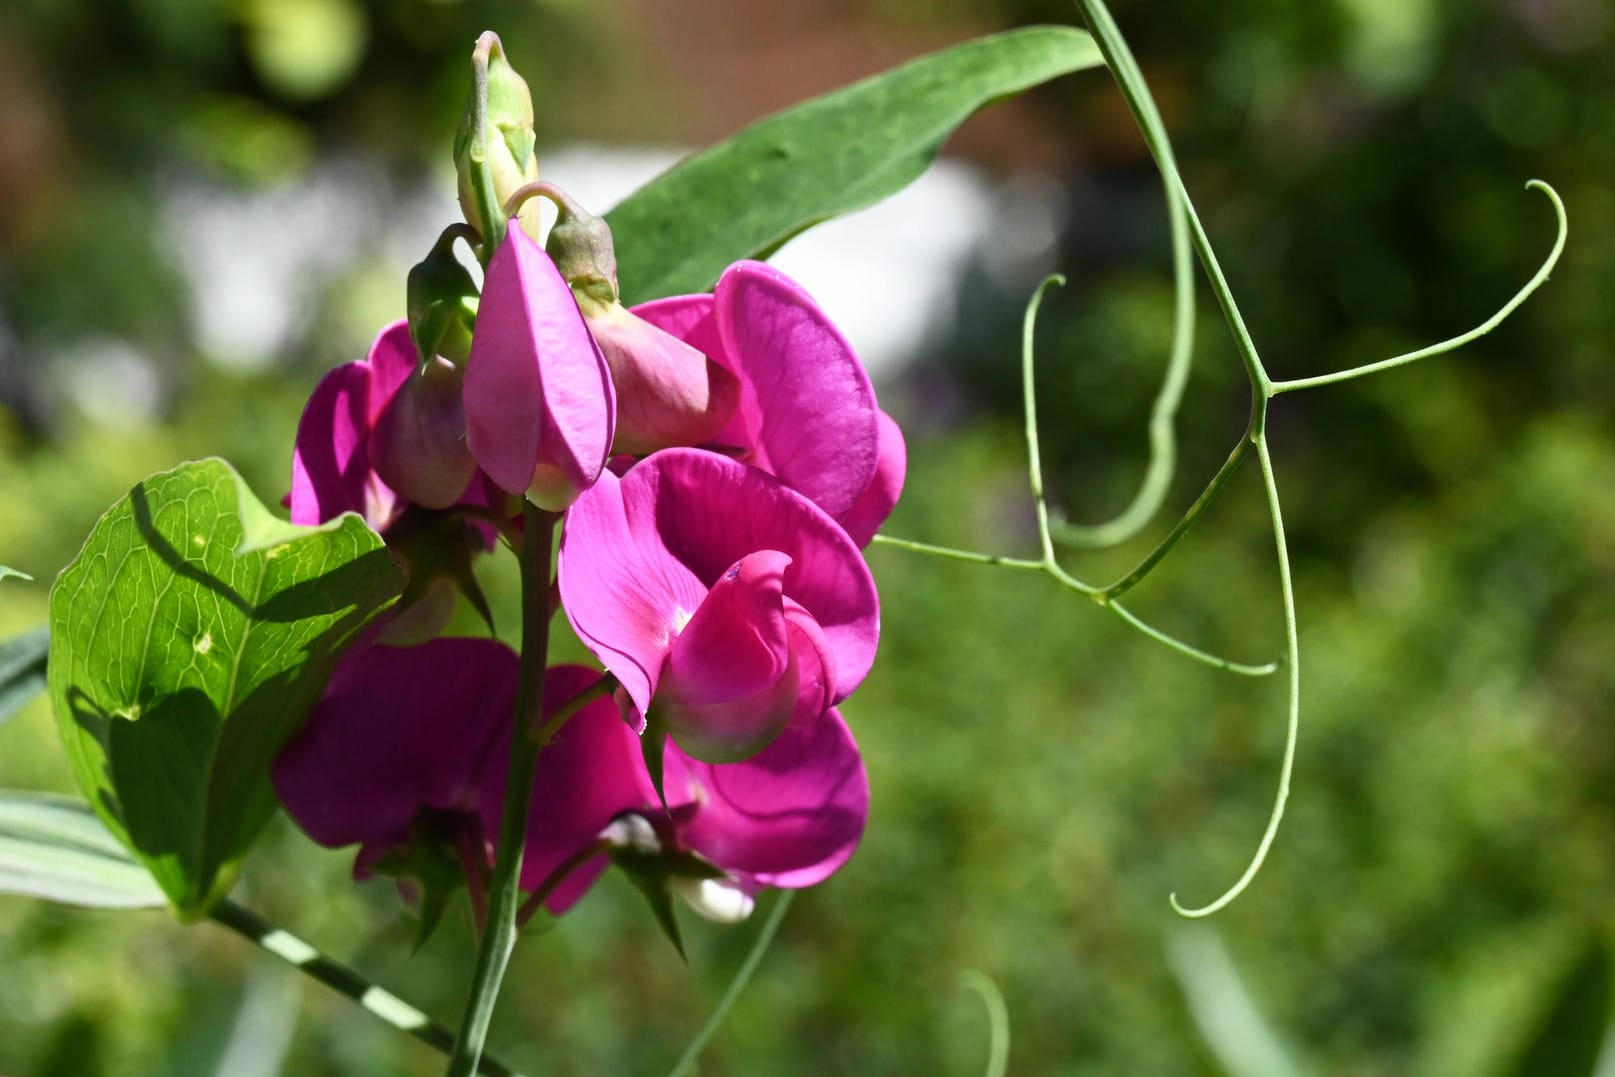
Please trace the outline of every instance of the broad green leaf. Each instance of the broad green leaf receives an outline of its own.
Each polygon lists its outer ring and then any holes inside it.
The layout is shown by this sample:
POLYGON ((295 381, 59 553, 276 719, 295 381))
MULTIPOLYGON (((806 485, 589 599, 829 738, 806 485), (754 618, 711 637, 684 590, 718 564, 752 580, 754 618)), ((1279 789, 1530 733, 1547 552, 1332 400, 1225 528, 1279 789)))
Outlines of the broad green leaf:
POLYGON ((48 679, 55 715, 79 783, 104 822, 151 871, 181 918, 199 918, 229 887, 241 858, 277 806, 268 778, 272 758, 318 698, 339 653, 365 621, 399 591, 400 573, 378 536, 351 514, 319 527, 299 527, 276 519, 222 460, 204 460, 158 474, 139 484, 104 516, 51 591, 48 679))
POLYGON ((123 908, 162 907, 166 900, 148 872, 132 858, 86 804, 75 799, 46 793, 0 790, 0 892, 28 895, 76 905, 123 908))
POLYGON ((614 235, 624 303, 709 289, 728 263, 745 257, 765 257, 793 236, 815 223, 870 205, 902 189, 924 172, 954 129, 980 107, 1056 77, 1103 64, 1100 52, 1088 33, 1064 27, 1034 27, 988 37, 955 46, 765 118, 723 142, 685 160, 626 199, 606 216, 614 235))
POLYGON ((49 642, 48 627, 40 627, 0 643, 0 724, 4 723, 45 688, 46 678, 46 664, 49 642))

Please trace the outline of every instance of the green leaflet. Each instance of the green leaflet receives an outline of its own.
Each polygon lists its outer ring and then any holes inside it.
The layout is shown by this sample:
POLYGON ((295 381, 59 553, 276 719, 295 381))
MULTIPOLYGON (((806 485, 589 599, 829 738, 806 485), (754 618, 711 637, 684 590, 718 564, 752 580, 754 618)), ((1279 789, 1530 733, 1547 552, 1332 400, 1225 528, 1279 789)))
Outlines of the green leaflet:
POLYGON ((0 643, 0 725, 12 717, 26 704, 45 688, 46 664, 49 642, 48 628, 41 626, 0 643))
POLYGON ((154 876, 180 917, 197 918, 228 889, 240 860, 276 807, 268 772, 275 753, 319 697, 337 656, 359 627, 398 592, 403 580, 378 536, 351 514, 319 527, 300 527, 278 520, 254 497, 228 463, 214 459, 181 465, 139 484, 101 519, 51 591, 48 683, 58 724, 78 781, 98 815, 154 876))
POLYGON ((87 805, 75 799, 46 793, 0 790, 0 892, 22 894, 78 905, 115 908, 161 907, 165 898, 146 871, 133 860, 87 805))
POLYGON ((978 39, 939 52, 765 118, 728 139, 685 160, 626 199, 606 216, 614 235, 624 303, 709 289, 730 261, 765 256, 814 223, 870 205, 902 189, 922 174, 953 130, 980 107, 1056 77, 1103 64, 1100 52, 1088 33, 1064 27, 1034 27, 978 39))

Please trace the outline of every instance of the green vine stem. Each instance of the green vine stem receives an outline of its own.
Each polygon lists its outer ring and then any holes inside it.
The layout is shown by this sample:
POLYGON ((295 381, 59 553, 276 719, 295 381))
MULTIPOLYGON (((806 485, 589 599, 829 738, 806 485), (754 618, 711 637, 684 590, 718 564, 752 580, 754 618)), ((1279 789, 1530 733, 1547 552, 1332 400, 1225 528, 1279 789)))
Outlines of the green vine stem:
MULTIPOLYGON (((1150 625, 1117 602, 1110 589, 1097 587, 1074 576, 1059 564, 1055 554, 1049 512, 1043 488, 1035 389, 1033 344, 1036 320, 1043 296, 1051 286, 1063 283, 1063 278, 1055 274, 1044 280, 1029 299, 1023 322, 1022 339, 1022 381, 1028 461, 1028 476, 1037 520, 1040 557, 1036 559, 1010 558, 876 534, 875 541, 882 545, 960 561, 1044 573, 1064 587, 1100 605, 1141 634, 1186 657, 1221 670, 1247 676, 1266 676, 1277 670, 1277 663, 1251 664, 1238 662, 1203 651, 1150 625)), ((1164 544, 1145 559, 1151 566, 1162 558, 1209 501, 1204 495, 1185 522, 1180 522, 1164 544)))
MULTIPOLYGON (((1176 470, 1177 456, 1175 424, 1192 364, 1195 317, 1195 289, 1193 259, 1182 192, 1174 183, 1162 182, 1167 206, 1174 277, 1174 329, 1167 367, 1151 409, 1146 433, 1150 452, 1143 479, 1131 502, 1111 520, 1088 526, 1056 517, 1054 540, 1070 546, 1107 547, 1119 545, 1136 536, 1156 516, 1164 502, 1176 470)), ((1172 150, 1153 100, 1147 95, 1128 101, 1163 178, 1176 171, 1172 150)))
POLYGON ((447 1072, 450 1077, 471 1077, 481 1058, 497 995, 518 935, 517 919, 521 904, 520 875, 537 760, 553 726, 540 724, 550 622, 550 563, 557 517, 524 500, 524 530, 520 553, 522 620, 522 651, 504 807, 488 895, 488 914, 464 1016, 447 1072))
POLYGON ((1444 341, 1407 353, 1334 373, 1310 377, 1272 382, 1269 387, 1270 397, 1290 391, 1330 385, 1387 370, 1454 350, 1491 332, 1547 280, 1562 254, 1568 233, 1568 222, 1565 208, 1557 192, 1544 181, 1533 179, 1524 184, 1526 188, 1539 191, 1549 199, 1556 217, 1557 233, 1551 252, 1528 282, 1499 310, 1475 328, 1444 341))
POLYGON ((687 1077, 695 1072, 699 1057, 716 1034, 730 1010, 752 977, 771 944, 796 894, 795 890, 786 889, 781 891, 753 945, 728 986, 714 1011, 670 1071, 670 1077, 687 1077))
MULTIPOLYGON (((1419 351, 1316 378, 1276 383, 1269 377, 1176 166, 1170 157, 1158 158, 1166 184, 1179 190, 1195 248, 1235 341, 1252 387, 1252 415, 1247 438, 1257 454, 1270 518, 1280 579, 1285 636, 1285 661, 1289 674, 1285 741, 1278 784, 1269 819, 1250 862, 1236 882, 1212 902, 1194 908, 1184 907, 1173 893, 1169 901, 1179 914, 1190 918, 1212 915, 1239 897, 1260 871, 1281 823, 1290 790, 1299 731, 1300 699, 1300 662, 1294 588, 1277 485, 1266 435, 1267 405, 1280 392, 1343 381, 1449 351, 1490 331, 1545 281, 1562 252, 1568 226, 1562 202, 1549 186, 1537 180, 1528 185, 1542 190, 1553 204, 1559 228, 1553 248, 1540 269, 1508 303, 1474 330, 1419 351)), ((1136 102, 1149 100, 1149 92, 1135 61, 1102 0, 1077 0, 1112 72, 1138 118, 1153 130, 1146 137, 1165 142, 1166 136, 1153 109, 1142 109, 1136 102)), ((1227 464, 1212 484, 1217 487, 1229 469, 1227 464)), ((1206 502, 1204 494, 1190 510, 1191 515, 1206 502)), ((1159 550, 1151 556, 1156 563, 1165 551, 1159 550)))
POLYGON ((1525 185, 1549 198, 1558 226, 1551 251, 1531 278, 1498 311, 1472 330, 1422 349, 1330 374, 1276 382, 1268 375, 1171 153, 1169 141, 1140 70, 1102 0, 1076 0, 1118 85, 1140 125, 1170 193, 1169 205, 1180 206, 1191 243, 1234 340, 1251 386, 1251 415, 1247 430, 1213 478, 1168 534, 1132 570, 1107 587, 1097 587, 1077 578, 1056 563, 1040 468, 1032 364, 1032 325, 1042 294, 1057 278, 1046 279, 1029 301, 1023 335, 1023 377, 1031 491, 1036 502, 1041 558, 1011 558, 877 535, 881 544, 965 562, 1044 572, 1063 586, 1094 601, 1148 637, 1192 659, 1239 674, 1264 675, 1276 671, 1278 663, 1252 667, 1215 656, 1165 634, 1124 609, 1116 600, 1148 575, 1179 542, 1254 449, 1260 469, 1278 565, 1285 639, 1282 663, 1288 670, 1285 744, 1271 813, 1252 858, 1236 882, 1209 904, 1190 908, 1171 895, 1172 908, 1185 917, 1204 917, 1221 910, 1240 896, 1259 872, 1278 832, 1289 796, 1299 734, 1300 702, 1300 661, 1294 587, 1276 478, 1266 435, 1268 404, 1284 392, 1336 384, 1448 352, 1489 333, 1546 281, 1562 255, 1568 233, 1567 213, 1559 195, 1545 182, 1533 179, 1525 185))
POLYGON ((1190 908, 1181 904, 1175 892, 1168 896, 1174 911, 1187 918, 1202 918, 1216 913, 1238 898, 1258 874, 1275 839, 1284 814, 1290 791, 1298 742, 1300 710, 1300 666, 1297 622, 1292 575, 1278 493, 1265 432, 1265 400, 1260 412, 1263 422, 1252 437, 1258 456, 1266 500, 1271 517, 1282 599, 1288 685, 1286 731, 1278 785, 1268 821, 1256 850, 1240 878, 1220 896, 1206 905, 1190 908))
POLYGON ((1236 445, 1211 481, 1174 527, 1148 555, 1126 574, 1101 591, 1101 596, 1109 603, 1124 594, 1145 577, 1164 558, 1215 499, 1223 487, 1238 469, 1255 441, 1247 433, 1236 445))
MULTIPOLYGON (((454 1049, 454 1033, 402 999, 371 982, 358 972, 322 954, 312 945, 267 921, 251 911, 227 899, 218 903, 209 914, 211 919, 304 974, 343 995, 380 1020, 447 1055, 454 1049)), ((477 1072, 492 1077, 517 1077, 516 1071, 493 1058, 484 1056, 477 1072)))

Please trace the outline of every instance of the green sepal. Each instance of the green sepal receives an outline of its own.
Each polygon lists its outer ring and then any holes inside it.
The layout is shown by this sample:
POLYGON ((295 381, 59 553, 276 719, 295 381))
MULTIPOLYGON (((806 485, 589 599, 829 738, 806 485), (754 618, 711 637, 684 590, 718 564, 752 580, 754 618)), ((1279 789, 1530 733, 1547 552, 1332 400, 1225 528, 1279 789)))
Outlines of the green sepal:
POLYGON ((661 929, 682 960, 688 961, 671 895, 660 879, 642 875, 630 870, 626 872, 630 880, 644 897, 661 929))
POLYGON ((351 512, 318 527, 295 526, 272 516, 227 463, 213 458, 180 466, 145 479, 106 513, 51 590, 47 677, 55 716, 79 785, 104 823, 157 880, 181 920, 199 920, 230 887, 246 852, 278 807, 269 779, 272 760, 318 699, 337 659, 365 623, 399 593, 403 578, 379 537, 351 512))
POLYGON ((645 726, 640 736, 643 758, 652 784, 664 813, 669 812, 664 789, 664 761, 667 736, 665 725, 660 709, 653 702, 645 719, 645 726))
POLYGON ((658 819, 634 812, 655 834, 655 840, 635 841, 611 845, 606 851, 614 866, 622 870, 645 898, 658 923, 681 957, 686 958, 681 934, 674 911, 669 880, 677 878, 706 879, 725 877, 726 873, 701 855, 678 847, 673 831, 674 823, 670 813, 658 819))
POLYGON ((423 371, 434 355, 441 355, 462 367, 468 355, 474 324, 474 306, 467 303, 478 297, 475 282, 465 266, 455 257, 453 247, 456 239, 467 238, 464 226, 454 225, 445 229, 426 257, 409 271, 406 286, 406 302, 409 331, 418 353, 418 370, 423 371))
POLYGON ((412 949, 416 953, 425 945, 440 925, 454 896, 465 887, 464 867, 454 850, 460 827, 467 825, 468 818, 460 813, 427 811, 418 814, 411 828, 411 838, 408 844, 391 850, 370 866, 373 872, 414 885, 419 894, 419 922, 412 949))
POLYGON ((726 873, 697 854, 669 848, 656 852, 649 852, 628 847, 612 848, 608 853, 614 865, 621 869, 645 898, 657 922, 682 959, 687 960, 668 882, 671 878, 692 878, 701 879, 722 877, 726 873))
POLYGON ((412 506, 389 530, 389 548, 403 560, 409 578, 397 607, 404 610, 425 599, 436 581, 447 578, 466 599, 488 627, 491 635, 497 635, 490 605, 473 570, 473 562, 482 549, 481 536, 465 515, 452 510, 432 511, 412 506))

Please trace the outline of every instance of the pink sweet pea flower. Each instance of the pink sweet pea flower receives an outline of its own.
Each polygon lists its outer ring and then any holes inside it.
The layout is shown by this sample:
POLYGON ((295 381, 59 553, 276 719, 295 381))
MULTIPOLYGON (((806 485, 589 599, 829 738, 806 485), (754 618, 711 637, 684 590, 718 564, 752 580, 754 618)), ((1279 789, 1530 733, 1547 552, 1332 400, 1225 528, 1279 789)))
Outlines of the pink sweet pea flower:
POLYGON ((878 601, 872 576, 848 534, 812 502, 764 472, 710 451, 671 448, 646 458, 619 479, 610 471, 567 512, 557 568, 562 605, 580 638, 616 677, 638 716, 657 715, 687 754, 712 762, 730 762, 760 751, 794 716, 804 724, 847 696, 869 672, 878 639, 878 601))
MULTIPOLYGON (((521 884, 535 891, 570 861, 596 847, 617 818, 630 811, 662 823, 675 849, 697 853, 730 876, 727 882, 740 891, 739 909, 750 909, 750 895, 763 886, 800 888, 818 884, 839 869, 855 851, 868 817, 869 786, 858 748, 840 714, 833 709, 809 722, 793 723, 757 756, 743 762, 711 764, 694 760, 669 743, 664 761, 665 814, 644 765, 639 738, 622 720, 610 701, 602 698, 585 706, 565 724, 539 758, 521 884)), ((576 902, 609 864, 603 851, 573 868, 545 898, 545 908, 557 916, 576 902)), ((557 667, 548 672, 558 697, 571 698, 599 677, 579 667, 557 667)), ((483 801, 484 825, 497 826, 504 785, 501 777, 486 788, 483 801)), ((699 885, 680 889, 704 915, 716 910, 700 900, 699 885)))
POLYGON ((433 812, 459 822, 451 829, 463 861, 480 866, 486 855, 479 813, 486 768, 500 766, 498 747, 507 742, 516 689, 518 658, 509 647, 489 639, 440 638, 416 647, 367 646, 344 657, 306 723, 277 756, 271 777, 278 796, 297 824, 317 842, 330 847, 361 844, 355 873, 362 876, 383 855, 412 844, 417 823, 433 812))
POLYGON ((636 306, 633 312, 701 351, 738 376, 742 386, 734 417, 712 442, 740 449, 744 460, 772 474, 810 498, 840 523, 855 525, 862 546, 884 520, 901 489, 905 465, 901 435, 880 410, 866 372, 845 338, 802 288, 785 275, 761 262, 743 261, 731 265, 718 280, 713 294, 673 297, 636 306))
POLYGON ((514 221, 488 267, 466 369, 463 396, 469 450, 479 466, 504 490, 525 495, 540 507, 557 512, 571 503, 601 473, 613 438, 616 411, 610 373, 585 324, 570 290, 550 258, 514 221))
POLYGON ((300 420, 294 452, 290 508, 293 523, 320 524, 346 511, 359 512, 376 531, 385 530, 411 501, 432 508, 446 508, 461 500, 473 484, 475 465, 463 442, 464 422, 459 403, 459 372, 449 362, 435 356, 426 376, 417 375, 417 354, 404 320, 390 324, 378 334, 366 358, 334 368, 317 385, 300 420))

